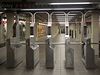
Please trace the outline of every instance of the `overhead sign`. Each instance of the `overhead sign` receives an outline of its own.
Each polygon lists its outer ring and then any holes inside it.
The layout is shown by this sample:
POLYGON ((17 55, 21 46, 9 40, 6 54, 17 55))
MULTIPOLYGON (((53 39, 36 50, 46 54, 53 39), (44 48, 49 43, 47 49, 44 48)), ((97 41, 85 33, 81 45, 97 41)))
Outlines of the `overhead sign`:
POLYGON ((32 8, 36 7, 36 6, 35 2, 2 2, 1 5, 2 8, 32 8))

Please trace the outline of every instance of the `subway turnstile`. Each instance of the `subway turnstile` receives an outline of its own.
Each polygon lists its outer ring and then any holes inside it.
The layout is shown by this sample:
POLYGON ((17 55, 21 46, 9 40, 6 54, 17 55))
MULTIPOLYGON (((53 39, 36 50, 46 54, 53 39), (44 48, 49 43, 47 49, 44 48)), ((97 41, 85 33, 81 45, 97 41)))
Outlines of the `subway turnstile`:
POLYGON ((7 39, 7 67, 9 68, 13 68, 20 64, 23 60, 23 46, 20 44, 12 44, 10 43, 11 39, 9 39, 11 38, 7 39))
POLYGON ((46 67, 47 69, 51 69, 54 68, 54 51, 55 47, 54 49, 55 46, 54 45, 50 45, 50 38, 47 38, 45 42, 46 44, 46 67))
POLYGON ((6 60, 6 47, 4 43, 3 43, 1 44, 0 45, 0 64, 4 63, 6 60))
POLYGON ((74 68, 74 50, 71 48, 70 48, 69 44, 70 46, 70 39, 69 38, 65 40, 65 67, 68 68, 74 68))
POLYGON ((83 48, 85 48, 81 50, 84 50, 82 56, 82 61, 86 68, 95 68, 94 57, 94 50, 95 49, 91 48, 91 40, 89 37, 85 38, 85 43, 83 48))
POLYGON ((26 68, 30 68, 30 69, 34 68, 39 61, 39 45, 31 44, 30 45, 30 40, 29 37, 26 41, 26 68))

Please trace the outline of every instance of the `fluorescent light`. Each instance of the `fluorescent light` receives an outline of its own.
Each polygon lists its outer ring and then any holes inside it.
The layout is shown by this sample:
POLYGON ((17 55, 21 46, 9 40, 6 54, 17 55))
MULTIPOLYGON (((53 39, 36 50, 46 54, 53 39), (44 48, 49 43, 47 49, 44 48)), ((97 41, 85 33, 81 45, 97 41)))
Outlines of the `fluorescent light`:
POLYGON ((55 8, 51 10, 79 10, 90 9, 94 9, 92 8, 55 8))
POLYGON ((45 10, 79 10, 90 9, 94 9, 92 8, 52 8, 44 9, 46 8, 42 8, 40 9, 22 9, 20 10, 26 11, 30 11, 35 10, 33 11, 45 10))
POLYGON ((53 9, 51 10, 76 10, 85 9, 83 8, 55 8, 53 9))
POLYGON ((73 2, 75 3, 70 2, 68 3, 49 3, 49 5, 70 5, 73 4, 71 5, 76 4, 91 4, 91 2, 73 2))
POLYGON ((53 10, 51 9, 20 9, 25 11, 30 10, 53 10))
POLYGON ((35 3, 38 5, 70 5, 73 4, 71 5, 80 4, 100 4, 100 2, 68 2, 66 3, 35 3))

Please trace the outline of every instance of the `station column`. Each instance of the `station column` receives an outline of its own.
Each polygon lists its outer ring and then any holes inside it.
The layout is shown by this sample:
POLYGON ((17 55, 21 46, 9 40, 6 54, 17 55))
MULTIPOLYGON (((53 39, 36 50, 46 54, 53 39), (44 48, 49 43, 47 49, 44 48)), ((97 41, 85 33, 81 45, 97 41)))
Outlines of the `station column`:
MULTIPOLYGON (((95 12, 96 13, 92 13, 91 20, 92 20, 91 24, 92 28, 91 26, 92 30, 91 41, 93 43, 99 43, 99 21, 98 23, 99 19, 99 13, 95 12)), ((98 55, 99 54, 98 50, 99 52, 99 44, 93 44, 91 45, 92 47, 95 51, 95 55, 98 55)))
POLYGON ((12 27, 14 23, 14 15, 16 14, 12 13, 8 12, 10 13, 6 13, 7 17, 7 38, 9 38, 13 36, 13 27, 12 27))

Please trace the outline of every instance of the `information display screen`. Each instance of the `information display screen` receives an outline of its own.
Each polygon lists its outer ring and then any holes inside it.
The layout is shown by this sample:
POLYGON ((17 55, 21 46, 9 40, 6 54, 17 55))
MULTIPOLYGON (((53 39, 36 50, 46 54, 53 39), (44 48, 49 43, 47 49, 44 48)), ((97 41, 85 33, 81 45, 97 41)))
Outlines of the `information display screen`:
POLYGON ((35 2, 2 2, 1 4, 1 8, 24 8, 22 9, 27 8, 36 8, 36 6, 35 2))

